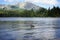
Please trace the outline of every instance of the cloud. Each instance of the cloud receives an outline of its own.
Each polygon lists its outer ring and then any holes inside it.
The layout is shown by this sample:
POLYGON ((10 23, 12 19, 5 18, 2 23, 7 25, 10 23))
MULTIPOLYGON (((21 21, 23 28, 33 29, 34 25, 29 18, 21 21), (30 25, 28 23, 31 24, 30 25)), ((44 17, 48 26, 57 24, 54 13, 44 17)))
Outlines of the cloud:
POLYGON ((35 3, 39 3, 51 5, 55 5, 59 3, 58 2, 57 0, 25 0, 25 2, 30 2, 35 3))
MULTIPOLYGON (((56 0, 24 0, 24 2, 28 2, 37 3, 46 4, 50 5, 54 5, 58 4, 58 1, 56 0)), ((19 2, 21 0, 3 0, 6 2, 19 2)))
POLYGON ((13 2, 15 0, 3 0, 6 2, 13 2))
POLYGON ((6 2, 17 2, 19 0, 3 0, 6 2))

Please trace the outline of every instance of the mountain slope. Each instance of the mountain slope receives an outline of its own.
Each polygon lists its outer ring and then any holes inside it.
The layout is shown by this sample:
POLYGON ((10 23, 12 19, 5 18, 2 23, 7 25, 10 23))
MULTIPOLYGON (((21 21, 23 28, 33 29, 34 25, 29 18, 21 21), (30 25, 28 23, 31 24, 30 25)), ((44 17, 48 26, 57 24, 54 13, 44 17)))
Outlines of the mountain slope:
POLYGON ((42 7, 40 7, 35 5, 35 4, 27 2, 23 2, 25 3, 20 3, 16 4, 20 7, 19 8, 30 10, 31 9, 38 9, 42 7))
POLYGON ((21 2, 23 3, 19 3, 12 5, 2 5, 4 6, 0 5, 0 8, 4 9, 2 8, 9 10, 14 10, 18 9, 16 10, 21 9, 28 9, 26 10, 34 9, 35 10, 42 9, 42 7, 41 7, 29 2, 21 2))

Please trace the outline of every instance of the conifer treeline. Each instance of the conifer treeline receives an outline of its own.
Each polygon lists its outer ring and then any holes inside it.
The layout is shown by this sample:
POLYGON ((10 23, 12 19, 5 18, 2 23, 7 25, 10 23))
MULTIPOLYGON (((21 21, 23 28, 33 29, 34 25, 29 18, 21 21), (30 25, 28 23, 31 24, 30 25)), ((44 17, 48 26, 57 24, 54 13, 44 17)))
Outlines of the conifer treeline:
POLYGON ((28 10, 21 10, 23 11, 19 10, 3 10, 5 9, 1 10, 0 8, 0 17, 60 17, 60 8, 59 7, 55 7, 55 6, 51 9, 49 8, 48 10, 44 8, 37 10, 32 10, 34 9, 28 10))

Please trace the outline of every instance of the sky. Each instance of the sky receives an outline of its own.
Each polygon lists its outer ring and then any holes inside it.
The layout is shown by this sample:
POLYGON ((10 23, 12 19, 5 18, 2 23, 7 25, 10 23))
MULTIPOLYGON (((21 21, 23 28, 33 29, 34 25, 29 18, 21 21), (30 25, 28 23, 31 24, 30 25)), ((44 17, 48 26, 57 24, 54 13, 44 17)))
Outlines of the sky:
POLYGON ((50 7, 51 9, 53 6, 57 6, 55 7, 59 6, 60 8, 60 0, 0 0, 0 4, 15 4, 19 2, 30 2, 36 5, 41 7, 48 8, 50 7))

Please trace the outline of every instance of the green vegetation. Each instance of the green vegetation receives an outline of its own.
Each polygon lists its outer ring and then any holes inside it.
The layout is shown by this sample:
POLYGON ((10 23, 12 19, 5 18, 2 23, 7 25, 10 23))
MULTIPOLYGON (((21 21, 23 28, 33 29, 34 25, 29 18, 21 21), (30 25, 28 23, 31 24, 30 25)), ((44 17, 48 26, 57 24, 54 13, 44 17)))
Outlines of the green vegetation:
POLYGON ((48 10, 44 8, 38 9, 40 10, 32 10, 34 9, 28 10, 8 10, 0 9, 0 17, 60 17, 60 8, 58 7, 54 7, 51 9, 49 8, 48 10))

